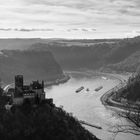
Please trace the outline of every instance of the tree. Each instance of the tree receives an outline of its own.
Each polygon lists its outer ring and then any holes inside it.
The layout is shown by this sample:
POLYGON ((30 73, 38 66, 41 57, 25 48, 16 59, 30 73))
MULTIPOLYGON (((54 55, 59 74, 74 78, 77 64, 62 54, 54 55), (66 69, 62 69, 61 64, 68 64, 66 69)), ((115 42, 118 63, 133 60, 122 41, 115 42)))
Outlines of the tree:
POLYGON ((114 134, 114 140, 115 138, 116 137, 118 133, 128 133, 136 135, 138 135, 139 137, 140 133, 140 108, 139 104, 132 105, 132 104, 128 102, 125 106, 126 106, 126 110, 120 111, 122 112, 117 112, 117 115, 120 120, 122 119, 126 119, 128 123, 127 124, 123 124, 123 122, 120 124, 115 125, 111 126, 110 127, 108 131, 114 134))

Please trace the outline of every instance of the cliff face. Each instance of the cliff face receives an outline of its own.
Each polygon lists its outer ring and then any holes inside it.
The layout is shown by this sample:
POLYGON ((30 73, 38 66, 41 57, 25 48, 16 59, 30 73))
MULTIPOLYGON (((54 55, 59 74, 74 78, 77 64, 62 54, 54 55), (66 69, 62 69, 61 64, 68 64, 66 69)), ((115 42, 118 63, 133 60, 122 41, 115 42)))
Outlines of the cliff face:
POLYGON ((0 76, 3 82, 9 83, 13 81, 13 77, 18 74, 23 74, 26 80, 37 80, 35 79, 42 80, 53 80, 59 78, 63 75, 63 72, 61 68, 57 62, 55 60, 51 52, 47 51, 43 52, 43 51, 26 51, 4 50, 5 51, 1 51, 0 58, 0 76))

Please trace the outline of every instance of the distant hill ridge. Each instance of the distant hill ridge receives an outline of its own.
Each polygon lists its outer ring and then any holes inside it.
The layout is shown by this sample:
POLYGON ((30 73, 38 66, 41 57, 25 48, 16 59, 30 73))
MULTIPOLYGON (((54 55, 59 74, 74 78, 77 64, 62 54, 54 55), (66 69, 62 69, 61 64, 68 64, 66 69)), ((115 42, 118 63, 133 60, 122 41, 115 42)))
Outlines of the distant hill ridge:
MULTIPOLYGON (((3 49, 17 50, 17 49, 29 51, 29 52, 33 51, 34 55, 36 52, 43 59, 44 53, 48 54, 47 53, 48 51, 52 52, 55 59, 60 65, 64 70, 90 69, 97 70, 99 69, 104 70, 112 70, 133 72, 139 67, 140 49, 140 37, 138 36, 139 37, 124 39, 103 39, 99 40, 83 39, 72 40, 62 39, 38 39, 40 38, 32 39, 0 39, 0 48, 3 49), (42 56, 40 55, 43 54, 42 56)), ((6 60, 3 57, 7 52, 9 56, 12 51, 1 51, 0 56, 2 59, 0 60, 1 64, 0 65, 3 65, 5 68, 10 69, 8 68, 2 64, 5 60, 8 64, 8 57, 6 60)), ((32 58, 30 62, 35 60, 32 58)), ((15 61, 15 59, 11 59, 11 60, 15 61)), ((23 56, 24 55, 20 56, 22 58, 23 56)), ((27 66, 27 61, 26 64, 26 68, 27 66)), ((38 62, 40 60, 36 60, 38 62)))
POLYGON ((80 45, 84 43, 85 44, 94 44, 102 42, 116 42, 120 40, 120 39, 94 39, 96 40, 92 39, 73 39, 75 40, 67 39, 56 39, 52 38, 48 39, 36 38, 8 38, 4 39, 0 39, 0 50, 6 49, 11 50, 15 50, 17 49, 22 50, 29 49, 31 45, 38 43, 52 44, 53 45, 57 44, 59 46, 66 46, 73 45, 77 44, 80 45))
MULTIPOLYGON (((50 44, 40 43, 36 43, 30 46, 30 50, 43 51, 48 50, 52 52, 59 63, 63 68, 64 69, 79 69, 84 68, 97 70, 95 69, 111 69, 119 71, 127 71, 131 72, 136 70, 139 66, 139 61, 140 53, 139 54, 140 48, 140 37, 137 37, 133 38, 120 40, 116 40, 115 43, 107 43, 84 45, 82 47, 78 45, 71 45, 67 48, 64 44, 62 45, 56 43, 50 44)), ((84 42, 84 40, 81 41, 84 42)), ((86 42, 88 41, 87 39, 86 42)))

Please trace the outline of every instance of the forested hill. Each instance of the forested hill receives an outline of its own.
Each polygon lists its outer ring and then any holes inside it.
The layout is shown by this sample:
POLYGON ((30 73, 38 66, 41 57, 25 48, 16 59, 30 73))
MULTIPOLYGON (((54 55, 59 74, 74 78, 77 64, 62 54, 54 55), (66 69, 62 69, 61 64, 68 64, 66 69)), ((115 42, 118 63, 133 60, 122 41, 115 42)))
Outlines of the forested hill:
POLYGON ((114 49, 112 49, 108 56, 105 58, 107 58, 106 61, 107 62, 109 61, 110 63, 106 67, 119 71, 124 71, 135 72, 140 65, 140 37, 134 37, 136 38, 122 40, 122 41, 118 43, 114 49))
POLYGON ((96 69, 109 70, 125 71, 132 72, 134 71, 139 67, 140 63, 140 37, 134 37, 136 38, 120 39, 100 39, 96 40, 88 39, 69 40, 65 39, 16 39, 0 39, 0 49, 12 49, 17 50, 17 49, 29 51, 35 51, 39 53, 44 55, 43 51, 44 52, 48 52, 49 51, 53 53, 53 55, 62 68, 62 69, 66 70, 89 69, 98 70, 96 69))
POLYGON ((5 94, 2 94, 2 90, 0 87, 0 136, 1 140, 99 140, 87 130, 83 127, 81 125, 77 119, 75 118, 70 114, 66 112, 61 108, 57 107, 52 103, 51 99, 46 99, 41 102, 39 102, 35 100, 31 102, 29 99, 25 99, 22 105, 13 105, 10 110, 6 110, 5 108, 5 104, 10 100, 8 96, 5 96, 5 94))
POLYGON ((53 45, 38 43, 33 45, 29 48, 32 50, 44 51, 47 50, 51 51, 54 55, 59 64, 61 65, 63 69, 76 69, 85 68, 94 69, 99 68, 102 64, 103 57, 111 50, 112 46, 107 44, 99 44, 92 46, 85 46, 85 45, 81 47, 82 46, 77 46, 73 45, 68 47, 64 46, 55 46, 53 43, 53 45))
POLYGON ((49 50, 52 52, 59 63, 63 68, 64 69, 79 69, 83 68, 92 69, 102 69, 104 70, 111 69, 119 71, 127 71, 131 72, 136 70, 140 64, 140 37, 136 37, 134 38, 119 40, 106 41, 102 41, 94 44, 89 42, 87 44, 87 39, 85 43, 84 41, 80 44, 74 44, 76 43, 71 41, 68 47, 68 41, 67 44, 59 44, 55 42, 50 44, 46 43, 36 43, 28 47, 32 50, 36 50, 41 51, 49 50))
POLYGON ((43 51, 40 52, 31 50, 33 51, 25 50, 27 51, 11 50, 2 50, 0 54, 0 77, 4 82, 9 83, 14 81, 14 76, 18 74, 23 74, 25 79, 28 80, 54 80, 63 76, 63 72, 60 66, 56 61, 53 56, 51 52, 47 51, 43 52, 43 51))
POLYGON ((17 38, 9 39, 11 38, 3 39, 1 37, 0 42, 0 50, 6 49, 7 50, 22 50, 29 49, 31 45, 38 43, 42 43, 51 45, 59 47, 60 46, 64 46, 66 47, 74 45, 75 47, 75 45, 80 46, 85 46, 98 44, 107 43, 112 43, 120 41, 120 39, 76 39, 72 40, 64 39, 55 39, 51 38, 49 39, 33 38, 17 38))

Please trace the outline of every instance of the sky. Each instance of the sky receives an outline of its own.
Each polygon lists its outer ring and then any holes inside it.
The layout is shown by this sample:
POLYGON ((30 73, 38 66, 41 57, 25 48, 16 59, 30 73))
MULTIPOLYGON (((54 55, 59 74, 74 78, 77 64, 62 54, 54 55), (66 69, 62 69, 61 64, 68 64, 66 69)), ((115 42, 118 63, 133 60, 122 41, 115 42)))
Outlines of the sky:
POLYGON ((84 39, 82 38, 88 39, 88 38, 92 39, 99 38, 122 38, 131 37, 135 36, 140 35, 140 0, 0 0, 0 38, 70 38, 74 39, 79 38, 84 39))

